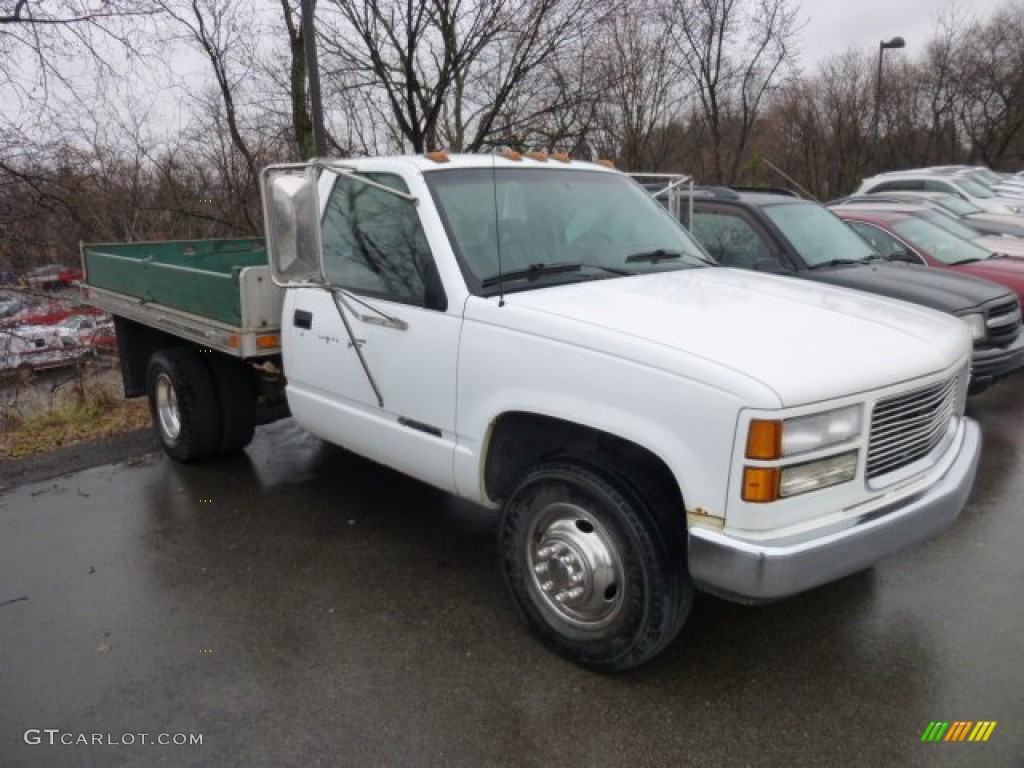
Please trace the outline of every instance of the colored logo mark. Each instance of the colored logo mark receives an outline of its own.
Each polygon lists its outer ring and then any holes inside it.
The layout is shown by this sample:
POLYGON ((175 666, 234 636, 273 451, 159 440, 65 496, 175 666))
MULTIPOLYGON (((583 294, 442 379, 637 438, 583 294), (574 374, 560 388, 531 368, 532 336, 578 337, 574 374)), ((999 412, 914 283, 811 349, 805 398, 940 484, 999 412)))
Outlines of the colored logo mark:
POLYGON ((997 724, 997 721, 934 721, 929 723, 921 738, 922 742, 954 741, 958 742, 967 741, 983 742, 988 740, 997 724))

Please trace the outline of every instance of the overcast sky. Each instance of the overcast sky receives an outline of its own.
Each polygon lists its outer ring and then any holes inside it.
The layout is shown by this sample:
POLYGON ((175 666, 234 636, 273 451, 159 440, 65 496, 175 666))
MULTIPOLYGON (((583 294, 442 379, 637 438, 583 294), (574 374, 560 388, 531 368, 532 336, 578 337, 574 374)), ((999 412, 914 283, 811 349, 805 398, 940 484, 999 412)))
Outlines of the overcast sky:
MULTIPOLYGON (((818 63, 832 54, 844 53, 850 47, 877 52, 879 41, 902 35, 907 44, 906 53, 915 58, 921 55, 927 42, 934 38, 937 18, 953 9, 965 16, 986 20, 999 8, 1008 5, 1012 0, 932 0, 801 0, 800 17, 806 23, 801 42, 801 61, 805 71, 812 74, 818 63)), ((893 51, 887 51, 885 55, 901 55, 893 51)))

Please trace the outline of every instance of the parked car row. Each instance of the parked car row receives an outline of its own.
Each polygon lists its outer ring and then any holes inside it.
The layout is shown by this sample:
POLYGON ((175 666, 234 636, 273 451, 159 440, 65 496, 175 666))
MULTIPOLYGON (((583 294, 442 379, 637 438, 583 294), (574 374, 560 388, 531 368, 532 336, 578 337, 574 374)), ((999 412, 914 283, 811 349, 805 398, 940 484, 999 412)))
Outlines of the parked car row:
POLYGON ((115 353, 116 349, 113 320, 102 311, 92 307, 74 306, 67 302, 30 303, 32 299, 16 294, 0 294, 0 361, 0 373, 20 372, 25 373, 74 366, 95 355, 115 353))
POLYGON ((884 173, 865 179, 855 194, 885 193, 906 191, 927 192, 936 192, 953 195, 969 202, 981 209, 998 214, 1024 214, 1024 187, 1018 181, 1011 182, 998 178, 994 180, 987 169, 964 166, 944 166, 896 171, 884 173))
MULTIPOLYGON (((752 191, 719 187, 685 188, 677 183, 660 183, 646 188, 679 217, 710 255, 723 265, 836 285, 915 303, 959 317, 970 330, 974 341, 971 394, 981 392, 999 379, 1024 366, 1024 336, 1021 332, 1021 304, 1024 300, 1024 242, 1006 231, 996 235, 992 229, 1002 224, 1024 225, 1024 218, 1009 213, 985 214, 975 222, 986 230, 969 227, 967 217, 979 215, 976 209, 953 211, 942 206, 949 196, 923 190, 858 195, 826 207, 779 190, 752 191)), ((933 173, 981 184, 961 169, 933 173)))
POLYGON ((89 306, 74 304, 68 301, 56 300, 41 301, 30 295, 10 293, 7 300, 0 299, 0 329, 30 325, 54 325, 72 316, 81 315, 96 317, 102 317, 106 315, 102 310, 89 306))

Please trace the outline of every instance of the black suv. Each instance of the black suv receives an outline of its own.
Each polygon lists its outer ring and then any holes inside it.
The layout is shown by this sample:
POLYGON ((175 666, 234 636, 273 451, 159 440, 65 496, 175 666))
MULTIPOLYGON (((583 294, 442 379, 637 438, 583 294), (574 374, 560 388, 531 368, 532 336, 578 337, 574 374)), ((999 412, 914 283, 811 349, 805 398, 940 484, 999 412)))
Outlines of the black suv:
POLYGON ((741 191, 719 187, 705 187, 681 191, 651 190, 656 198, 675 212, 707 251, 722 265, 797 277, 908 301, 961 317, 971 330, 974 341, 971 392, 976 394, 1024 363, 1024 335, 1020 334, 1021 314, 1017 297, 1003 286, 982 279, 885 261, 866 240, 823 206, 779 191, 765 192, 741 191))

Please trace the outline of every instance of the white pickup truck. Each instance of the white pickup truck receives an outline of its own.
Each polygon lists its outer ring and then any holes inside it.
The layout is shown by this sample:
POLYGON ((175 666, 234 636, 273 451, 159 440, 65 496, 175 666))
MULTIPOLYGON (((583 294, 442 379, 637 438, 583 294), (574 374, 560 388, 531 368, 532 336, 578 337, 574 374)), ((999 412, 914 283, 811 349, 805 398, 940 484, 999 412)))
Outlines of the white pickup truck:
POLYGON ((678 223, 627 176, 600 165, 543 155, 459 156, 435 154, 271 166, 262 176, 269 259, 260 240, 85 246, 85 296, 115 315, 127 396, 148 395, 158 434, 172 457, 191 462, 246 445, 261 414, 282 391, 295 421, 324 439, 483 506, 503 509, 497 548, 507 582, 521 615, 548 646, 581 664, 604 670, 628 669, 653 657, 679 634, 696 588, 750 603, 784 597, 856 572, 942 531, 956 519, 971 489, 980 449, 980 429, 963 415, 972 337, 960 320, 919 307, 845 290, 715 266, 678 223))

